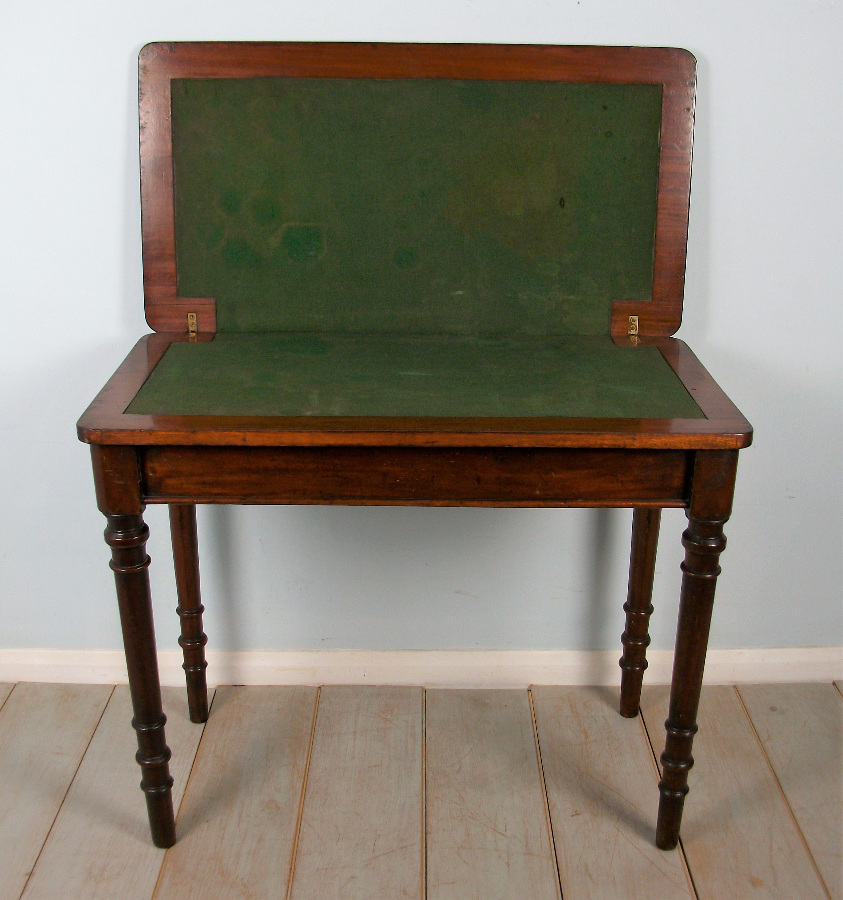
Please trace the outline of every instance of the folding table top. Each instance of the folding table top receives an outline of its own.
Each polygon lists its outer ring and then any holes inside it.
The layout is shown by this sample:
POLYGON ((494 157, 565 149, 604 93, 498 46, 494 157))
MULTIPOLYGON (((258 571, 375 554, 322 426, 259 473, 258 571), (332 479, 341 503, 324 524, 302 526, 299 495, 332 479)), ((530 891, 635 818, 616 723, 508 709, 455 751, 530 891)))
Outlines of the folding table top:
POLYGON ((748 442, 749 427, 685 348, 669 338, 681 322, 690 179, 695 63, 684 50, 642 48, 425 45, 186 43, 148 45, 140 56, 141 169, 145 302, 148 323, 162 335, 141 345, 80 423, 82 439, 159 442, 178 433, 257 431, 279 435, 320 429, 340 433, 400 430, 451 428, 458 419, 465 433, 516 432, 606 434, 705 434, 707 442, 748 442))

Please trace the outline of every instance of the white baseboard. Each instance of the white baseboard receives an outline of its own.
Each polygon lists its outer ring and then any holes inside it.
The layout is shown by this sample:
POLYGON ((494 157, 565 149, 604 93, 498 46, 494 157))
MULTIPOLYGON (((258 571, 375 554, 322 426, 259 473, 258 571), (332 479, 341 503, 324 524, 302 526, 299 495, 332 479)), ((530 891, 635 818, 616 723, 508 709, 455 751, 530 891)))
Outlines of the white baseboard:
MULTIPOLYGON (((618 651, 516 650, 379 651, 359 650, 269 651, 209 651, 208 684, 406 684, 436 687, 523 687, 533 684, 608 685, 619 684, 618 651)), ((704 681, 711 684, 829 681, 843 678, 843 647, 709 650, 704 681)), ((28 681, 70 683, 118 683, 127 681, 123 652, 114 650, 0 649, 0 682, 28 681)), ((673 652, 653 649, 648 655, 649 664, 644 683, 665 684, 670 682, 673 652)), ((181 651, 163 651, 158 654, 162 685, 182 685, 181 651)))

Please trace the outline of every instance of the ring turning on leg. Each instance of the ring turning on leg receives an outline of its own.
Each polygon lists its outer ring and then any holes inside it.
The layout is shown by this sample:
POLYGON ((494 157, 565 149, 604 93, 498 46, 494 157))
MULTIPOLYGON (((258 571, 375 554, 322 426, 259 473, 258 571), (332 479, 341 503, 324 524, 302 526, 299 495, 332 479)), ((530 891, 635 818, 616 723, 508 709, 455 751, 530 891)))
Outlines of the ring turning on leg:
POLYGON ((646 650, 650 642, 648 627, 653 608, 651 603, 661 515, 661 509, 636 508, 633 513, 632 542, 629 576, 628 596, 623 608, 626 614, 626 626, 621 638, 623 653, 619 663, 622 670, 620 700, 620 715, 633 718, 638 714, 644 672, 647 667, 646 650))
POLYGON ((114 572, 134 715, 132 724, 137 733, 138 749, 136 757, 142 771, 141 787, 145 794, 153 842, 160 847, 169 847, 175 843, 175 826, 171 790, 173 782, 169 772, 170 750, 166 743, 164 726, 166 721, 162 707, 148 575, 149 558, 146 553, 148 529, 140 515, 108 515, 105 539, 112 551, 111 567, 114 572))
POLYGON ((181 621, 181 634, 178 641, 183 650, 190 720, 196 723, 206 722, 208 716, 208 705, 206 675, 207 664, 204 649, 208 639, 203 630, 202 615, 204 611, 200 596, 198 547, 195 504, 169 504, 169 512, 175 571, 179 602, 176 610, 181 621))
POLYGON ((661 757, 662 775, 659 785, 660 797, 656 842, 660 849, 672 849, 677 845, 685 797, 688 792, 688 774, 693 765, 692 746, 697 729, 696 721, 717 577, 720 573, 719 558, 726 544, 723 529, 725 519, 709 520, 691 518, 682 540, 685 550, 679 617, 668 718, 666 722, 666 745, 661 757))

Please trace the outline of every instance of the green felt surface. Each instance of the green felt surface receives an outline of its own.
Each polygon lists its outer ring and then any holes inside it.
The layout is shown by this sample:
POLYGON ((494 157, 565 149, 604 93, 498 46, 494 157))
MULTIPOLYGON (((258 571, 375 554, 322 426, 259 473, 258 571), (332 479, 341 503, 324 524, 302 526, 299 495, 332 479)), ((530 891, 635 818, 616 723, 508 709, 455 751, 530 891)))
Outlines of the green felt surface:
POLYGON ((173 80, 172 107, 178 292, 181 297, 215 297, 220 331, 392 332, 474 334, 607 334, 612 300, 647 300, 651 297, 661 104, 661 86, 497 81, 249 78, 173 80))
POLYGON ((300 334, 220 334, 211 342, 174 342, 125 412, 139 414, 302 416, 425 416, 703 418, 703 414, 654 346, 618 347, 606 335, 502 339, 460 336, 340 335, 300 334))

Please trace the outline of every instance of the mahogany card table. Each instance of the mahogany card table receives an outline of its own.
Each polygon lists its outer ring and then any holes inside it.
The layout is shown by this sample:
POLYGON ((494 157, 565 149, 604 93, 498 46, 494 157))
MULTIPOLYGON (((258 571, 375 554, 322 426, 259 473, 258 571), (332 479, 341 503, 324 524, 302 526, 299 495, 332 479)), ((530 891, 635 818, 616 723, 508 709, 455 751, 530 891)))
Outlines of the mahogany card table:
POLYGON ((77 424, 80 439, 90 444, 98 508, 106 516, 139 748, 137 755, 154 844, 170 847, 176 838, 146 556, 145 504, 169 504, 190 717, 200 723, 208 716, 195 512, 196 503, 632 507, 632 549, 621 666, 621 715, 638 715, 661 509, 682 506, 688 517, 674 666, 662 766, 656 843, 667 850, 678 842, 725 522, 730 515, 739 450, 751 443, 751 427, 675 333, 682 315, 695 91, 695 60, 677 49, 532 46, 261 43, 158 43, 140 53, 140 150, 145 310, 150 327, 77 424))

